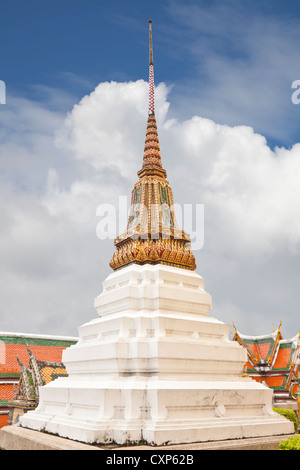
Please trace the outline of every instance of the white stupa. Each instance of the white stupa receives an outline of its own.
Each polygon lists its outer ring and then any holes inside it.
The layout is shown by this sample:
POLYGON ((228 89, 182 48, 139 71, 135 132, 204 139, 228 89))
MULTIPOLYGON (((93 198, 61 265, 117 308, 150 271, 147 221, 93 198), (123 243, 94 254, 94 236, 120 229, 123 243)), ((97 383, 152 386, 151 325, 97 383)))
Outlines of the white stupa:
POLYGON ((155 117, 151 20, 149 24, 150 39, 149 112, 142 169, 138 173, 139 178, 132 192, 132 209, 126 232, 115 240, 116 250, 110 262, 113 271, 103 283, 103 292, 94 300, 98 317, 79 327, 79 342, 64 351, 63 360, 69 376, 57 379, 40 389, 39 405, 36 410, 27 412, 20 420, 21 426, 54 434, 87 443, 145 443, 158 445, 280 435, 294 433, 294 424, 272 411, 272 390, 241 374, 247 359, 246 350, 236 342, 230 341, 228 337, 229 326, 208 315, 211 308, 211 296, 205 291, 202 277, 195 272, 195 259, 190 247, 189 236, 178 227, 173 209, 173 195, 162 165, 155 117))

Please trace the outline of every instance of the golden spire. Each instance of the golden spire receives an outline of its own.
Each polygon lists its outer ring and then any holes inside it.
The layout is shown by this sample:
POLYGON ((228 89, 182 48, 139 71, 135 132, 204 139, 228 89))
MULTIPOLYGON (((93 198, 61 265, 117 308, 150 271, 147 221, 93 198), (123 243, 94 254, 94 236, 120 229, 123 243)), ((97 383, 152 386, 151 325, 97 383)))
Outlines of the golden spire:
POLYGON ((154 77, 152 35, 152 21, 149 19, 149 97, 148 116, 142 168, 138 173, 139 179, 132 190, 130 213, 126 232, 114 239, 117 250, 110 261, 111 268, 115 270, 132 263, 143 264, 147 263, 154 264, 160 263, 192 270, 196 269, 195 258, 190 248, 190 237, 178 227, 174 209, 174 204, 172 190, 166 178, 167 174, 162 166, 159 142, 155 115, 154 98, 154 77))
POLYGON ((143 159, 143 166, 138 175, 140 178, 146 175, 155 174, 162 177, 167 177, 166 171, 162 167, 160 150, 155 113, 154 83, 153 49, 152 42, 152 21, 149 19, 149 93, 148 116, 145 145, 143 159))
POLYGON ((154 72, 153 57, 152 36, 152 29, 151 25, 153 21, 149 20, 149 103, 148 114, 155 114, 154 105, 154 72))

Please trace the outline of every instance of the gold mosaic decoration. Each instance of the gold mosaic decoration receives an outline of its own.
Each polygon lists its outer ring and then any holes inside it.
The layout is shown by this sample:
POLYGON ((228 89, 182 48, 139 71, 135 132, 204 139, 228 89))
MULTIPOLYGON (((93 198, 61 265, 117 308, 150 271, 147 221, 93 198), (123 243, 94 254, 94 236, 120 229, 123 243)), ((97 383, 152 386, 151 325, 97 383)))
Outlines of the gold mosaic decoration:
POLYGON ((110 267, 115 270, 132 263, 143 264, 147 263, 154 264, 165 264, 195 271, 196 266, 194 255, 191 250, 190 237, 178 225, 175 214, 173 196, 170 184, 166 179, 167 173, 162 166, 159 141, 154 108, 153 66, 151 25, 149 21, 150 37, 150 62, 149 85, 149 105, 147 126, 142 168, 138 173, 139 179, 132 190, 130 213, 126 231, 115 239, 116 250, 110 262, 110 267))

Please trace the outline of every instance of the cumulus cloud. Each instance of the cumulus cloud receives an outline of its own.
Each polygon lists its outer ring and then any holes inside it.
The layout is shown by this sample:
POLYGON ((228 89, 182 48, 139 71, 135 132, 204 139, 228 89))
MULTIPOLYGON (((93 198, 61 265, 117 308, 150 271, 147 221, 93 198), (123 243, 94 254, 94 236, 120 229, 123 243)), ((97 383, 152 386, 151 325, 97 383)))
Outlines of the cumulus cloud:
POLYGON ((255 6, 254 2, 211 2, 200 1, 196 2, 184 2, 173 0, 168 6, 168 11, 177 26, 168 31, 167 40, 173 44, 173 50, 179 61, 184 60, 184 65, 191 64, 193 72, 179 87, 174 87, 173 100, 180 109, 180 113, 186 117, 192 112, 211 118, 215 121, 231 125, 248 124, 274 142, 293 142, 299 136, 299 109, 291 103, 291 83, 300 77, 298 54, 299 32, 297 15, 287 14, 288 10, 280 14, 272 4, 267 2, 263 5, 255 6))
POLYGON ((206 229, 209 235, 217 233, 215 250, 229 250, 233 255, 248 256, 265 256, 282 247, 298 252, 300 240, 299 222, 300 200, 299 178, 300 174, 300 145, 296 144, 290 149, 280 148, 270 149, 264 137, 254 132, 252 128, 243 126, 231 127, 217 124, 210 120, 198 116, 182 123, 177 123, 167 127, 167 132, 172 134, 174 145, 185 158, 177 170, 177 176, 185 169, 193 201, 197 198, 209 208, 206 229), (223 237, 218 236, 221 228, 223 237), (190 168, 191 176, 187 176, 190 168))
MULTIPOLYGON (((147 108, 147 91, 148 85, 142 80, 126 83, 108 82, 100 84, 90 95, 85 96, 66 118, 64 128, 57 134, 56 143, 59 147, 71 149, 78 159, 84 159, 97 171, 110 170, 125 178, 131 177, 136 170, 138 162, 137 158, 142 152, 145 133, 145 112, 147 108)), ((162 84, 156 88, 156 96, 158 111, 158 120, 164 118, 168 110, 169 105, 166 100, 166 86, 162 84)))
MULTIPOLYGON (((140 81, 125 83, 100 83, 91 94, 86 96, 66 115, 54 111, 44 104, 15 99, 3 117, 0 144, 1 163, 7 177, 1 189, 1 268, 0 272, 1 314, 1 329, 69 334, 74 334, 78 326, 93 317, 93 298, 101 291, 101 281, 111 272, 108 263, 113 251, 113 240, 99 240, 96 235, 97 207, 105 202, 117 205, 120 194, 129 196, 141 165, 146 127, 147 83, 140 81)), ((205 207, 205 247, 196 253, 199 273, 203 275, 218 309, 214 314, 221 320, 231 321, 229 309, 248 329, 249 323, 244 321, 250 315, 256 319, 257 333, 261 333, 260 325, 273 324, 279 315, 283 317, 288 295, 291 310, 299 301, 294 282, 289 283, 288 278, 295 279, 295 259, 299 258, 300 232, 299 208, 300 144, 296 144, 290 149, 281 148, 269 149, 265 138, 246 126, 229 127, 199 116, 181 120, 169 119, 168 87, 161 83, 156 90, 156 106, 163 163, 173 190, 176 203, 203 203, 205 207), (279 261, 286 278, 282 291, 277 287, 274 267, 279 261)), ((289 324, 291 335, 295 334, 295 320, 292 316, 289 324)))
MULTIPOLYGON (((209 226, 215 231, 222 222, 223 238, 217 249, 230 251, 235 254, 245 255, 256 250, 256 255, 266 255, 282 246, 297 251, 300 240, 299 213, 300 198, 298 181, 300 172, 300 144, 296 144, 290 149, 280 148, 270 149, 264 136, 257 133, 249 126, 230 126, 218 124, 211 120, 196 116, 182 122, 167 119, 168 103, 166 86, 162 84, 156 89, 160 140, 164 163, 170 177, 180 184, 180 191, 193 202, 202 202, 207 205, 212 215, 208 219, 209 226)), ((142 81, 132 83, 104 83, 99 85, 93 93, 83 98, 68 116, 62 129, 57 135, 56 142, 61 148, 71 149, 78 159, 84 159, 95 171, 93 181, 103 172, 110 176, 111 184, 115 177, 124 182, 117 192, 115 186, 112 192, 114 196, 122 191, 128 192, 128 187, 141 163, 141 159, 145 132, 145 116, 147 93, 147 84, 142 81)), ((89 194, 90 186, 81 182, 74 183, 69 194, 72 200, 76 200, 75 193, 89 194)), ((55 200, 52 194, 51 201, 55 200)))

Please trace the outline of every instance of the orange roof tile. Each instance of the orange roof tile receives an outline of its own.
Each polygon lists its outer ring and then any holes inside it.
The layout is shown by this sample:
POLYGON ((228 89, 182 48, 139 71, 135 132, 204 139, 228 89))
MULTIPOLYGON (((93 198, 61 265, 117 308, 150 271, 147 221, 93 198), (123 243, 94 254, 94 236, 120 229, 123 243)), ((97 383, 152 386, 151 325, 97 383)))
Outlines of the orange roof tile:
MULTIPOLYGON (((38 361, 47 362, 43 377, 46 383, 52 380, 55 376, 67 374, 65 367, 60 365, 62 362, 62 354, 64 349, 77 342, 77 338, 69 338, 53 337, 42 335, 34 335, 7 333, 0 332, 0 409, 5 410, 7 406, 7 401, 14 398, 14 392, 13 383, 5 383, 14 379, 16 384, 19 379, 21 368, 17 360, 17 356, 23 364, 27 367, 30 359, 27 348, 27 345, 38 361), (52 367, 49 367, 49 363, 58 363, 52 367)), ((0 428, 7 425, 8 418, 8 414, 0 414, 0 428)))
POLYGON ((8 413, 4 415, 1 414, 0 417, 0 428, 1 428, 7 425, 8 421, 8 413))
MULTIPOLYGON (((7 372, 20 373, 21 368, 17 361, 17 355, 21 361, 27 367, 29 360, 27 349, 25 344, 5 344, 5 356, 6 364, 0 366, 0 372, 7 372)), ((30 345, 30 349, 33 353, 39 360, 53 362, 62 362, 62 352, 66 347, 40 346, 30 345)))
POLYGON ((286 376, 284 375, 280 376, 267 376, 265 380, 266 384, 270 387, 272 388, 275 387, 281 387, 284 385, 284 381, 286 376))
POLYGON ((4 400, 12 399, 14 396, 13 384, 2 384, 0 381, 0 403, 4 400))
POLYGON ((60 339, 48 337, 38 337, 25 335, 6 333, 0 333, 0 341, 4 347, 4 354, 2 353, 2 363, 4 357, 5 363, 0 364, 0 375, 16 374, 20 373, 21 368, 17 360, 17 356, 24 365, 28 366, 29 358, 27 350, 27 344, 32 352, 38 360, 42 361, 55 362, 59 363, 62 362, 62 352, 67 347, 76 342, 76 338, 64 339, 60 339))
POLYGON ((274 369, 284 369, 289 368, 289 361, 291 360, 292 348, 280 348, 277 355, 276 361, 274 365, 274 369))

